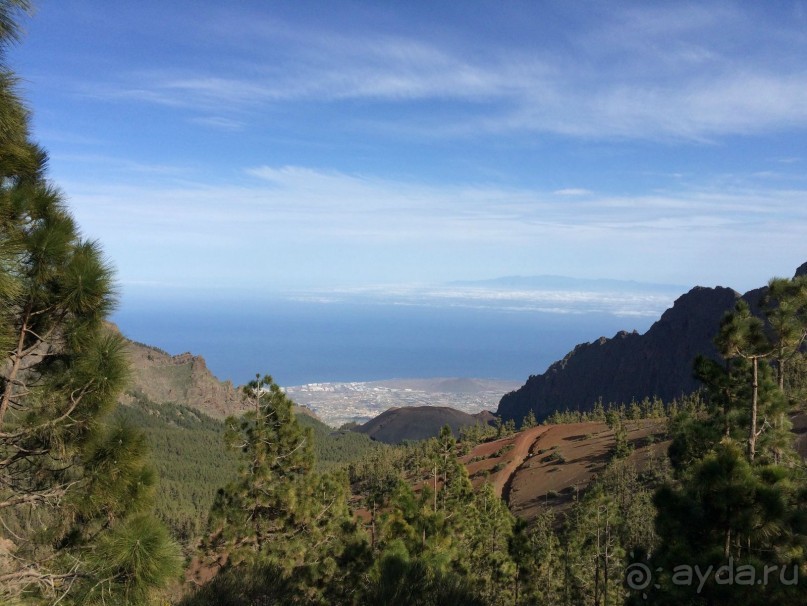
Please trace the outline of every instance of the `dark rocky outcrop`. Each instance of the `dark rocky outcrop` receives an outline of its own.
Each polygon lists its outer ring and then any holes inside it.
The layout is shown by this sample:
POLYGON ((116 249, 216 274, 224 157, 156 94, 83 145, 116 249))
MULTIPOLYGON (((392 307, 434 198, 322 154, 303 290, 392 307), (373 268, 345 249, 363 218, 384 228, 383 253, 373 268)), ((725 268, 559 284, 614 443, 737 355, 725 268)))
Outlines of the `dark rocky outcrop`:
MULTIPOLYGON (((698 389, 698 384, 693 375, 693 362, 698 355, 718 357, 713 341, 725 312, 732 309, 740 295, 730 288, 718 287, 714 288, 696 287, 678 299, 645 334, 621 332, 609 339, 603 337, 596 341, 579 345, 563 359, 551 365, 543 374, 531 376, 523 387, 501 398, 497 413, 504 420, 513 419, 519 422, 531 408, 540 421, 556 410, 590 410, 599 397, 605 402, 628 402, 656 396, 666 401, 698 389)), ((761 301, 768 290, 766 286, 742 294, 755 313, 759 313, 761 301)), ((807 275, 807 262, 796 270, 795 276, 807 275)))

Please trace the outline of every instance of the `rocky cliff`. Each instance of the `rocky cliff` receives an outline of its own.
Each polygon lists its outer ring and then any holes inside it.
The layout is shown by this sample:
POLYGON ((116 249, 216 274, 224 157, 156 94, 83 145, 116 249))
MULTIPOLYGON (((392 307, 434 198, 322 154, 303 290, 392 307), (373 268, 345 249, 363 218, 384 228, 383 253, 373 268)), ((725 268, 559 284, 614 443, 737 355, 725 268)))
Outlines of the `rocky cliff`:
POLYGON ((219 381, 206 366, 205 360, 201 357, 186 353, 173 356, 157 348, 132 341, 127 341, 127 352, 129 356, 132 374, 129 386, 120 401, 125 404, 131 402, 135 394, 141 393, 155 403, 170 402, 189 406, 216 418, 224 418, 229 415, 236 415, 244 412, 246 406, 242 394, 232 383, 219 381))
MULTIPOLYGON (((523 387, 502 397, 497 412, 504 420, 515 419, 518 423, 531 408, 540 421, 556 410, 589 410, 600 396, 604 402, 628 402, 656 396, 666 400, 694 391, 698 386, 693 374, 693 363, 698 354, 717 357, 713 341, 724 313, 732 308, 740 294, 729 288, 719 287, 713 288, 695 287, 676 301, 645 334, 621 332, 609 339, 603 337, 596 341, 579 345, 563 359, 551 365, 543 374, 531 376, 523 387)), ((766 291, 764 286, 742 295, 754 309, 759 309, 759 301, 766 291)), ((796 271, 796 275, 807 275, 807 262, 796 271)))

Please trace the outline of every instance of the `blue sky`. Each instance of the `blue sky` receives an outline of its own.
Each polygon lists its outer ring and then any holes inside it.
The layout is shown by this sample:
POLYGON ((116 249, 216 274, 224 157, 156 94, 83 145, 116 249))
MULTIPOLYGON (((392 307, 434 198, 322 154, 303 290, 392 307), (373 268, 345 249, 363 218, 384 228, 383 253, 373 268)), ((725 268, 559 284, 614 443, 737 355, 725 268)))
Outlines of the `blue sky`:
POLYGON ((63 188, 86 235, 100 239, 118 270, 125 298, 213 290, 257 294, 304 290, 338 290, 546 274, 690 285, 728 285, 746 291, 775 275, 788 275, 807 258, 807 8, 806 2, 269 2, 40 0, 24 39, 8 56, 34 113, 34 134, 50 152, 51 177, 63 188))

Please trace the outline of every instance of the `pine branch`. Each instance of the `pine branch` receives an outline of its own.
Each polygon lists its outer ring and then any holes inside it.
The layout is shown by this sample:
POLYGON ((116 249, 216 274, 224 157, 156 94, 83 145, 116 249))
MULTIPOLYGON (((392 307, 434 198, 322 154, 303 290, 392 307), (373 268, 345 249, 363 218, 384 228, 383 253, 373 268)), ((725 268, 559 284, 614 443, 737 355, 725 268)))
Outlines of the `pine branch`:
POLYGON ((18 439, 24 436, 34 434, 48 427, 52 427, 69 418, 72 413, 81 402, 83 398, 89 391, 90 387, 93 383, 95 379, 91 379, 85 386, 79 389, 75 389, 70 395, 71 405, 64 413, 55 419, 46 422, 36 426, 31 427, 12 433, 8 433, 0 432, 0 439, 5 440, 11 440, 18 439))
POLYGON ((39 504, 47 504, 58 505, 62 498, 64 497, 71 487, 79 482, 75 481, 68 484, 44 491, 38 492, 30 492, 23 494, 19 494, 4 501, 0 502, 0 509, 26 504, 36 505, 39 504))

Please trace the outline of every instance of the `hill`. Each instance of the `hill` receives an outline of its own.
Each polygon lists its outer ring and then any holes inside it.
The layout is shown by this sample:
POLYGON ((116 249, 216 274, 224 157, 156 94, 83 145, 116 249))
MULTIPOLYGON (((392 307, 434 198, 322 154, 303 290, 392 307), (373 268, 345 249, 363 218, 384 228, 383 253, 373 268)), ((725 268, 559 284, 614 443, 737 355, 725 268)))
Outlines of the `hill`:
POLYGON ((391 444, 397 444, 406 441, 422 440, 437 436, 443 426, 448 425, 457 436, 461 427, 487 423, 490 415, 484 411, 475 416, 448 407, 426 406, 415 406, 403 408, 392 408, 353 430, 365 434, 374 440, 391 444))
MULTIPOLYGON (((487 481, 492 482, 495 490, 505 501, 513 514, 529 523, 544 508, 565 509, 577 501, 593 480, 605 470, 611 459, 611 451, 615 442, 614 433, 603 421, 537 426, 504 438, 478 445, 461 458, 475 486, 487 481)), ((669 442, 666 437, 665 421, 660 419, 648 419, 628 423, 628 441, 634 450, 626 460, 640 471, 665 459, 669 442)))
MULTIPOLYGON (((219 381, 207 367, 204 358, 188 353, 173 356, 155 347, 127 340, 126 348, 132 371, 128 388, 120 397, 120 404, 114 415, 115 421, 124 421, 144 431, 151 451, 151 459, 159 475, 155 507, 158 517, 165 522, 172 533, 184 546, 190 546, 205 528, 208 513, 217 490, 236 477, 238 462, 237 453, 225 447, 223 419, 231 415, 239 416, 248 408, 240 390, 229 382, 219 381)), ((303 406, 295 406, 294 410, 299 423, 312 429, 313 445, 318 469, 327 470, 343 466, 385 446, 370 440, 368 436, 347 431, 336 431, 326 425, 309 409, 303 406)), ((111 330, 118 330, 113 324, 111 330)))
MULTIPOLYGON (((126 350, 129 358, 132 374, 129 388, 120 401, 125 404, 131 404, 139 394, 152 402, 168 402, 193 408, 211 417, 221 419, 244 412, 246 408, 241 392, 231 383, 219 381, 208 368, 203 357, 187 353, 173 356, 160 349, 127 339, 126 350)), ((114 331, 119 330, 113 325, 109 325, 114 331)))
MULTIPOLYGON (((610 339, 603 337, 593 342, 578 345, 561 360, 554 363, 542 374, 531 376, 522 387, 502 397, 497 412, 502 419, 520 421, 531 408, 540 422, 556 410, 590 410, 599 397, 606 402, 626 402, 656 397, 668 401, 694 391, 699 387, 692 370, 697 355, 717 356, 713 341, 724 313, 732 308, 741 295, 730 288, 720 287, 711 288, 695 287, 676 301, 645 334, 620 332, 610 339)), ((742 295, 753 308, 758 308, 758 303, 765 290, 764 286, 742 295)), ((806 262, 796 272, 797 277, 807 272, 806 262)))

